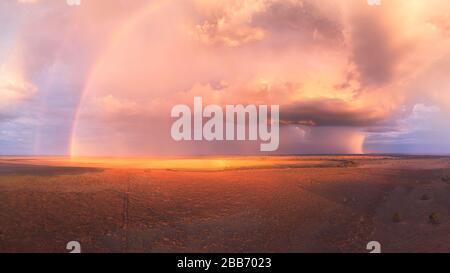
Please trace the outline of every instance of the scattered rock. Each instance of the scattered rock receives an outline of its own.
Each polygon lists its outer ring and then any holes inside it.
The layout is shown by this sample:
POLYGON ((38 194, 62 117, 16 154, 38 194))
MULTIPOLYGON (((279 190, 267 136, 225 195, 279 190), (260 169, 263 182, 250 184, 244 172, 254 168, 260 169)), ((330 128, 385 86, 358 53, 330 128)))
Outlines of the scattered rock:
POLYGON ((402 222, 402 218, 400 214, 400 213, 397 212, 396 214, 395 212, 392 218, 392 219, 395 223, 399 223, 402 222))
POLYGON ((429 216, 429 222, 434 225, 436 225, 440 224, 440 218, 438 214, 436 213, 431 213, 429 216))

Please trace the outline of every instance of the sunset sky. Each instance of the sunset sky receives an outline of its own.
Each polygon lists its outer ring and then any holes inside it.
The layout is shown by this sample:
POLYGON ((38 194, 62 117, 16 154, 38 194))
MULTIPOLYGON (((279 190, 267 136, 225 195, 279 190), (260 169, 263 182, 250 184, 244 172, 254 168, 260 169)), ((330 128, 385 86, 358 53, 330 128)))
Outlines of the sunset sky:
POLYGON ((170 109, 176 104, 192 104, 193 96, 202 96, 205 104, 280 104, 280 153, 393 153, 450 154, 450 2, 446 0, 383 0, 381 6, 369 6, 366 0, 196 0, 163 1, 141 0, 81 0, 81 6, 68 6, 65 0, 0 0, 0 154, 59 155, 119 155, 254 154, 259 152, 259 142, 174 142, 170 136, 170 109))

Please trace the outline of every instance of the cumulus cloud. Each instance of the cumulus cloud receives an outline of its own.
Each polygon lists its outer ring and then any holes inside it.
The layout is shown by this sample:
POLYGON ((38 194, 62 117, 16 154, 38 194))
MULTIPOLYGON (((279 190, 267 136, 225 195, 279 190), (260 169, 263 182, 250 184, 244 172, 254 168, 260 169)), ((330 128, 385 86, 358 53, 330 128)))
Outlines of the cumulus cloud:
POLYGON ((254 15, 265 9, 265 3, 261 1, 248 0, 242 1, 216 1, 212 2, 202 1, 194 1, 194 7, 196 10, 195 23, 192 30, 192 35, 200 41, 209 45, 224 45, 234 47, 251 42, 263 40, 265 33, 261 28, 255 27, 251 24, 254 15))
POLYGON ((290 43, 295 46, 304 46, 312 44, 316 45, 325 44, 336 46, 344 42, 342 15, 339 4, 330 5, 331 1, 315 1, 293 0, 284 1, 262 0, 247 0, 243 1, 193 1, 196 12, 193 16, 195 23, 191 33, 201 41, 210 45, 224 45, 234 47, 249 43, 262 41, 273 45, 290 43))
POLYGON ((389 83, 395 76, 396 65, 398 65, 399 60, 403 53, 400 49, 395 47, 391 35, 393 35, 385 24, 382 17, 373 16, 367 15, 361 15, 353 21, 352 30, 351 60, 356 66, 361 83, 365 86, 368 85, 382 86, 389 83))
POLYGON ((291 40, 291 43, 295 46, 310 50, 310 48, 304 47, 311 44, 317 46, 324 44, 336 46, 341 46, 344 41, 344 33, 343 16, 340 4, 327 1, 292 1, 267 1, 264 12, 261 12, 254 16, 253 24, 261 27, 271 33, 272 36, 281 43, 291 40))
POLYGON ((83 83, 90 67, 102 45, 102 41, 112 33, 124 18, 137 9, 144 1, 135 1, 129 4, 118 1, 95 1, 83 3, 82 7, 72 8, 66 5, 64 1, 30 1, 1 1, 0 6, 0 21, 3 27, 0 33, 0 103, 0 130, 2 134, 2 143, 0 148, 2 152, 18 150, 18 153, 61 154, 68 153, 71 125, 83 88, 83 83), (14 143, 19 139, 23 139, 22 143, 14 143))
MULTIPOLYGON (((40 124, 35 137, 46 152, 61 138, 61 148, 69 142, 72 128, 64 122, 75 120, 76 125, 73 133, 74 151, 81 153, 107 153, 117 146, 120 154, 174 152, 178 149, 186 153, 252 152, 256 146, 240 143, 225 146, 205 143, 181 146, 174 145, 167 134, 171 121, 168 115, 172 106, 181 103, 190 104, 195 95, 203 96, 205 103, 226 104, 281 104, 282 132, 281 152, 315 151, 362 152, 365 141, 375 148, 387 135, 401 137, 398 132, 419 133, 406 118, 414 113, 416 105, 437 106, 440 110, 439 114, 428 115, 421 113, 426 119, 444 121, 450 111, 448 83, 450 36, 448 32, 448 0, 384 1, 380 7, 368 6, 365 1, 301 0, 243 0, 131 1, 108 0, 84 1, 80 7, 71 8, 56 1, 34 1, 18 0, 0 4, 0 20, 9 30, 0 34, 5 42, 0 45, 0 57, 9 55, 11 49, 18 60, 9 63, 0 77, 1 106, 0 115, 5 118, 13 113, 3 105, 15 106, 15 113, 34 120, 33 124, 40 124), (7 16, 12 12, 26 16, 7 16), (20 64, 12 70, 11 63, 20 64)), ((429 131, 439 131, 442 122, 430 123, 429 131)))
POLYGON ((282 111, 280 115, 281 123, 284 124, 294 124, 316 126, 327 126, 360 127, 369 127, 376 126, 385 119, 384 113, 379 113, 374 109, 360 108, 353 106, 351 102, 333 99, 325 99, 323 100, 315 99, 287 105, 281 107, 282 111))
MULTIPOLYGON (((128 141, 124 137, 121 144, 129 149, 135 145, 151 154, 163 146, 168 153, 173 152, 174 144, 156 137, 157 132, 166 132, 171 121, 162 113, 168 113, 174 104, 191 104, 194 96, 203 96, 205 103, 226 104, 281 104, 282 136, 282 151, 322 151, 321 146, 330 151, 355 152, 363 150, 365 136, 371 132, 388 132, 398 130, 401 109, 418 93, 408 86, 420 72, 417 64, 427 65, 433 60, 426 57, 429 41, 442 38, 437 32, 434 36, 425 35, 428 29, 414 28, 412 23, 416 24, 431 18, 433 9, 424 16, 421 2, 412 1, 410 8, 396 2, 386 4, 381 8, 358 4, 323 0, 319 1, 199 1, 185 1, 182 8, 171 3, 160 4, 141 13, 113 42, 91 75, 83 104, 88 105, 96 98, 112 95, 124 105, 134 104, 140 116, 160 118, 151 122, 152 130, 129 125, 121 117, 115 130, 114 123, 109 123, 108 134, 125 130, 134 136, 128 141), (395 20, 401 13, 406 21, 399 24, 395 20), (150 142, 138 135, 155 135, 150 142), (168 25, 165 16, 160 14, 172 14, 168 25), (327 131, 337 140, 329 141, 327 131), (142 37, 141 32, 144 27, 148 36, 142 37), (133 73, 123 74, 124 67, 133 73), (411 14, 404 15, 406 8, 411 14)), ((75 152, 89 152, 93 147, 77 135, 88 135, 101 125, 95 126, 95 119, 81 111, 75 137, 75 152)), ((185 144, 190 147, 176 147, 180 150, 218 152, 222 146, 185 144)), ((238 145, 227 151, 243 152, 245 145, 238 145)), ((445 52, 445 45, 440 45, 439 51, 445 52)))
POLYGON ((0 70, 0 92, 2 95, 2 99, 0 103, 3 107, 22 101, 30 97, 35 94, 37 89, 34 85, 23 78, 23 76, 18 73, 13 71, 9 71, 3 66, 0 70))

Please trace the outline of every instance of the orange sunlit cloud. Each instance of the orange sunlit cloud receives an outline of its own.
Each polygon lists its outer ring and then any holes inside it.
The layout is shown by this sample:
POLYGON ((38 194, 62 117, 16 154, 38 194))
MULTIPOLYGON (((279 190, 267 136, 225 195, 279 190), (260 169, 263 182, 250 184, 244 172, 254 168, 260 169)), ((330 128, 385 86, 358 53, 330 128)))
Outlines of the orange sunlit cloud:
MULTIPOLYGON (((18 73, 29 77, 23 80, 38 89, 29 96, 57 96, 55 85, 71 71, 67 80, 74 86, 67 92, 74 95, 66 143, 72 155, 135 155, 256 153, 257 143, 176 143, 170 137, 170 108, 177 104, 192 104, 193 96, 202 96, 206 104, 279 104, 281 108, 281 137, 279 153, 349 153, 405 151, 405 139, 417 139, 412 145, 418 149, 441 149, 427 146, 435 138, 450 133, 442 126, 450 113, 450 82, 445 74, 450 68, 450 4, 443 0, 401 0, 383 1, 382 6, 369 6, 366 1, 298 0, 271 0, 221 1, 190 0, 186 1, 137 1, 127 5, 119 1, 84 1, 80 7, 70 9, 61 1, 42 1, 19 7, 34 15, 43 10, 55 16, 44 25, 36 25, 39 15, 22 18, 12 40, 20 50, 14 53, 28 60, 18 73), (48 60, 41 57, 47 52, 52 52, 48 60), (440 109, 431 114, 427 109, 440 109)), ((43 116, 51 120, 54 112, 43 116)), ((442 144, 449 152, 450 145, 442 144)), ((41 135, 47 130, 38 129, 41 135)))

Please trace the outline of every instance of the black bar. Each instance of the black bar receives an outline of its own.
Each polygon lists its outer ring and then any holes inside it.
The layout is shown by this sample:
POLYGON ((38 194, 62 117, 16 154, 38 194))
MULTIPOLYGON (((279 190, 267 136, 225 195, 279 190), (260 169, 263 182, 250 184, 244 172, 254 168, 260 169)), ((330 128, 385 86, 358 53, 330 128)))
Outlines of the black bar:
MULTIPOLYGON (((363 272, 385 272, 397 267, 403 272, 410 269, 415 270, 422 268, 428 272, 435 266, 445 266, 450 258, 450 254, 321 254, 0 254, 0 263, 2 267, 17 270, 24 269, 28 271, 37 269, 54 270, 58 272, 89 272, 94 270, 100 272, 112 271, 117 272, 229 272, 337 272, 341 270, 363 272), (179 267, 180 263, 185 264, 185 260, 211 260, 209 268, 199 266, 195 267, 179 267), (247 258, 251 259, 250 264, 242 264, 238 262, 247 258), (270 260, 270 266, 266 263, 260 262, 270 260)), ((9 272, 1 270, 0 272, 9 272)))

